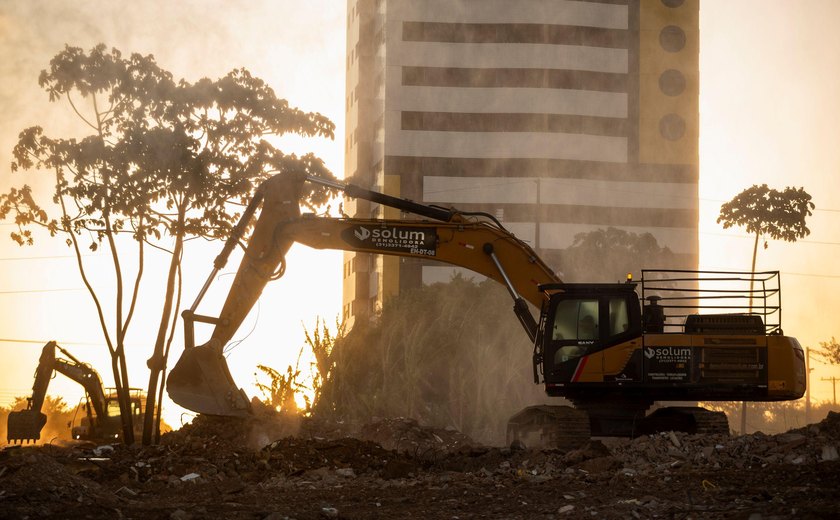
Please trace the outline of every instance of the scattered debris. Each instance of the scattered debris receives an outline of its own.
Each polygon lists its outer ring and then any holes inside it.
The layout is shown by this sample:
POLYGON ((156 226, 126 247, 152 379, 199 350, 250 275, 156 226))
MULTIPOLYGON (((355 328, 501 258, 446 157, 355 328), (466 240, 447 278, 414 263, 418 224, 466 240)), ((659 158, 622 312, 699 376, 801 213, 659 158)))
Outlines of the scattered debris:
POLYGON ((708 436, 668 432, 628 440, 596 439, 576 450, 533 450, 480 446, 456 431, 428 428, 406 418, 382 419, 359 428, 354 438, 346 436, 350 428, 318 431, 305 424, 295 424, 297 436, 281 435, 290 427, 283 417, 268 416, 241 421, 199 416, 192 424, 164 436, 162 445, 146 447, 33 446, 0 452, 0 518, 39 517, 155 517, 181 519, 202 517, 285 518, 305 519, 359 517, 491 517, 636 518, 667 517, 739 518, 834 517, 840 514, 833 483, 840 479, 840 414, 832 413, 823 422, 778 435, 708 436), (257 430, 266 441, 260 446, 249 445, 257 430))

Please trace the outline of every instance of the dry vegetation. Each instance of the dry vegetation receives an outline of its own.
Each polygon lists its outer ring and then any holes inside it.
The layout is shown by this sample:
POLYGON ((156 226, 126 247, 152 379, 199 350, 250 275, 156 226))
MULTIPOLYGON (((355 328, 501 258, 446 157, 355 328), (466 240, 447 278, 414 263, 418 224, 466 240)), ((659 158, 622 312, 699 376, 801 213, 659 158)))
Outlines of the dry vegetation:
MULTIPOLYGON (((498 445, 504 442, 504 427, 508 418, 525 406, 549 400, 533 381, 531 359, 532 346, 511 311, 510 299, 504 289, 492 282, 476 283, 456 277, 452 282, 409 291, 393 299, 373 324, 357 326, 345 335, 334 338, 322 327, 310 335, 310 344, 317 360, 316 399, 311 412, 319 418, 363 424, 376 418, 393 417, 411 417, 428 426, 457 429, 481 443, 498 445)), ((285 378, 277 387, 291 387, 285 378)), ((295 372, 291 370, 281 375, 286 378, 295 372)))

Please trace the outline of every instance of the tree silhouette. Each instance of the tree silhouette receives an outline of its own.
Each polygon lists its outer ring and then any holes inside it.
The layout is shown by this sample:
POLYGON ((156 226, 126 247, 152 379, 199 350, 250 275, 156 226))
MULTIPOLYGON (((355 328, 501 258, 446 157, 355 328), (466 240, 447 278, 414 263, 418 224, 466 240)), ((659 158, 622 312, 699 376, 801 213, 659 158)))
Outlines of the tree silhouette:
MULTIPOLYGON (((160 408, 167 358, 177 320, 180 297, 181 263, 187 238, 225 239, 239 218, 242 205, 250 199, 256 185, 275 173, 293 172, 332 177, 320 159, 310 154, 300 157, 282 153, 265 138, 289 133, 333 138, 334 126, 326 117, 292 108, 261 80, 241 68, 217 80, 174 81, 171 73, 159 67, 151 55, 133 54, 126 59, 116 48, 108 52, 102 43, 86 53, 80 48, 66 46, 40 75, 39 85, 47 91, 51 101, 67 101, 89 135, 82 138, 50 138, 38 126, 21 131, 11 170, 32 170, 52 174, 52 204, 41 205, 28 184, 0 196, 0 219, 12 214, 18 227, 11 237, 21 245, 33 243, 32 226, 45 228, 51 236, 62 236, 75 253, 78 269, 97 310, 99 323, 111 356, 112 371, 121 402, 125 442, 133 442, 124 341, 135 310, 144 271, 145 244, 166 251, 171 255, 164 284, 165 290, 153 351, 148 362, 150 373, 143 440, 146 444, 159 435, 160 408), (110 309, 93 287, 81 252, 86 245, 91 251, 106 248, 116 285, 110 309), (127 254, 135 255, 138 267, 129 288, 124 281, 127 254)), ((327 202, 326 190, 315 188, 304 196, 312 206, 327 202)))
MULTIPOLYGON (((754 234, 755 238, 751 270, 755 271, 759 239, 763 236, 778 240, 794 242, 810 234, 810 231, 806 224, 806 217, 810 216, 815 206, 811 201, 811 196, 801 188, 786 187, 783 192, 770 188, 765 184, 753 186, 743 191, 721 206, 717 223, 722 224, 724 229, 736 226, 744 226, 748 234, 754 234)), ((764 248, 768 248, 768 243, 765 239, 764 248)))
MULTIPOLYGON (((751 272, 755 272, 756 261, 759 241, 762 236, 793 242, 810 234, 805 218, 811 215, 815 206, 811 201, 811 196, 801 188, 786 187, 783 191, 768 188, 767 184, 754 185, 738 194, 730 201, 722 205, 717 222, 722 224, 725 229, 735 226, 743 226, 749 234, 755 235, 751 272)), ((746 430, 746 402, 742 403, 741 434, 746 430)), ((753 281, 751 281, 749 301, 750 309, 752 309, 753 294, 753 281)), ((768 243, 765 239, 764 248, 768 248, 768 243)))
POLYGON ((831 341, 820 342, 820 349, 815 350, 815 353, 824 359, 828 363, 832 365, 840 365, 840 343, 832 336, 831 341))
POLYGON ((639 273, 643 266, 671 266, 677 261, 674 254, 668 247, 660 247, 655 237, 649 233, 638 234, 611 227, 575 235, 573 244, 560 253, 560 268, 563 280, 583 282, 613 282, 624 279, 628 273, 639 273))

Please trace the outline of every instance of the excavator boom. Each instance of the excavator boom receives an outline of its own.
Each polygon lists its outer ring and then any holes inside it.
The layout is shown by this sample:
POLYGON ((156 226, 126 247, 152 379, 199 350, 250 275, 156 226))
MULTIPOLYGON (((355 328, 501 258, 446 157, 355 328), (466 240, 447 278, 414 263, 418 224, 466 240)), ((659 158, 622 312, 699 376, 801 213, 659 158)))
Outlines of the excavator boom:
MULTIPOLYGON (((175 402, 191 410, 214 415, 248 415, 249 402, 231 376, 222 351, 258 299, 267 282, 283 273, 285 255, 293 243, 297 242, 317 249, 332 249, 430 259, 466 268, 495 280, 507 287, 514 302, 514 311, 531 339, 536 335, 537 323, 528 307, 528 302, 539 309, 546 298, 539 285, 561 281, 527 244, 516 238, 490 216, 462 214, 451 210, 426 206, 355 187, 292 175, 278 175, 261 185, 255 198, 262 201, 262 209, 223 309, 217 318, 195 314, 199 299, 185 314, 186 349, 170 374, 167 385, 169 394, 175 402), (421 215, 429 220, 405 220, 333 218, 300 214, 300 194, 305 181, 324 182, 347 193, 421 215), (196 348, 192 335, 195 321, 215 324, 210 341, 196 348)), ((214 277, 226 259, 218 259, 208 282, 214 277)), ((230 252, 231 240, 238 240, 239 236, 232 236, 222 253, 230 252)), ((242 219, 250 218, 255 210, 251 206, 242 219)))
POLYGON ((47 421, 46 415, 41 412, 46 393, 53 371, 55 360, 55 351, 58 346, 54 341, 50 341, 43 347, 36 370, 32 396, 28 400, 27 409, 10 413, 7 419, 7 442, 35 442, 40 439, 40 433, 47 421))

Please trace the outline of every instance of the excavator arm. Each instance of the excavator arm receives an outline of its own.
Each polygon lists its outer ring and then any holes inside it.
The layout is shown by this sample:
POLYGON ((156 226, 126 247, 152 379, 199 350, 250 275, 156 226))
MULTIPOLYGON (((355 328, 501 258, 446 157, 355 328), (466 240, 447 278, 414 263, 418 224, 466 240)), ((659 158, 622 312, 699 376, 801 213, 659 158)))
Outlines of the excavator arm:
POLYGON ((9 413, 7 427, 7 438, 9 442, 37 441, 40 437, 40 433, 46 423, 46 415, 41 411, 45 400, 47 389, 55 371, 80 384, 84 388, 97 416, 102 418, 105 414, 106 400, 100 376, 94 369, 78 360, 54 341, 50 341, 44 346, 36 369, 32 395, 28 400, 27 409, 9 413), (67 359, 56 357, 56 350, 60 351, 67 359))
POLYGON ((215 262, 213 271, 192 307, 184 313, 186 339, 184 352, 171 373, 167 385, 169 394, 176 403, 197 412, 215 415, 248 415, 249 400, 233 381, 222 352, 258 299, 265 285, 284 273, 284 256, 295 242, 319 249, 331 249, 430 259, 469 269, 503 284, 508 290, 514 302, 514 311, 528 335, 534 340, 538 325, 527 304, 540 308, 545 298, 538 286, 561 281, 528 245, 514 236, 489 215, 471 214, 425 205, 352 186, 316 178, 284 174, 275 176, 260 187, 232 236, 215 262), (366 199, 427 218, 423 220, 333 218, 300 214, 300 198, 304 182, 315 182, 344 191, 346 195, 366 199), (195 311, 210 283, 225 264, 230 253, 256 211, 259 201, 262 208, 229 294, 218 317, 198 315, 195 311), (193 327, 194 321, 215 324, 211 339, 201 346, 195 346, 193 327))

